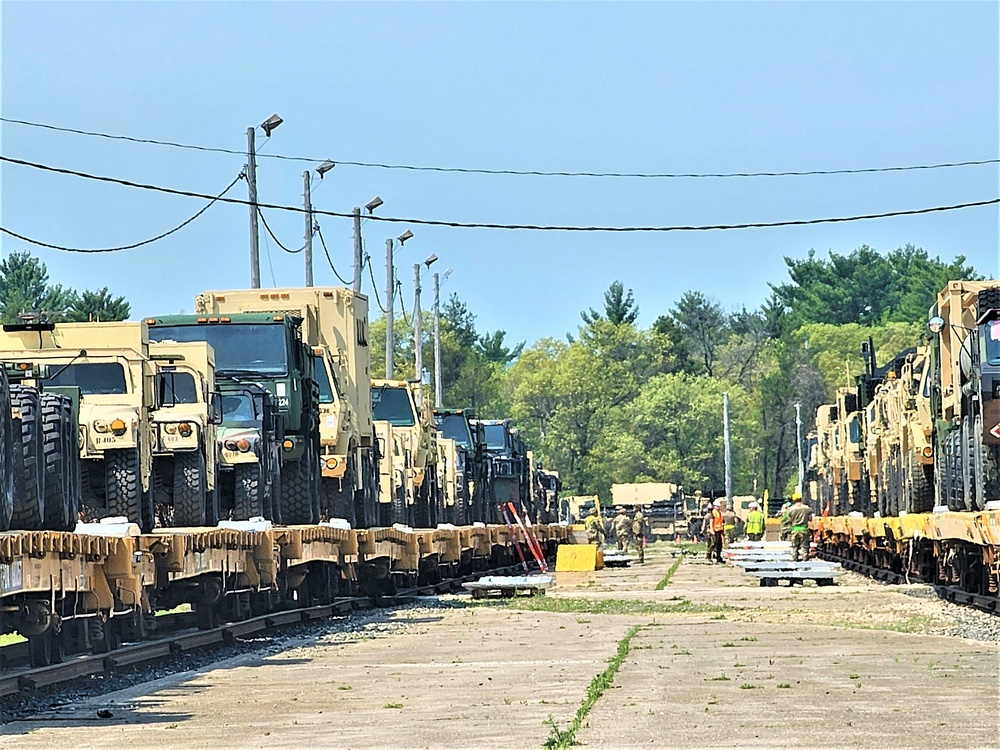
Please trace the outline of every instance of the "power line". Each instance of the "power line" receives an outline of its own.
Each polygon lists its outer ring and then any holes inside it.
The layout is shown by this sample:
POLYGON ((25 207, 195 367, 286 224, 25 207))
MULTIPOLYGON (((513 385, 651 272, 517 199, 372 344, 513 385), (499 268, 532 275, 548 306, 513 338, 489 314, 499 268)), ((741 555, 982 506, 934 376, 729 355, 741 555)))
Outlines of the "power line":
MULTIPOLYGON (((767 222, 753 222, 734 224, 643 226, 591 226, 512 224, 465 222, 369 215, 368 220, 394 224, 407 224, 453 228, 575 232, 640 233, 660 233, 690 231, 729 230, 756 228, 770 228, 837 223, 925 214, 992 205, 1000 203, 1000 197, 986 200, 925 208, 841 217, 767 222)), ((146 184, 54 167, 0 155, 0 161, 78 177, 175 195, 205 199, 211 199, 243 206, 249 205, 249 200, 210 196, 205 194, 146 184)), ((258 207, 300 213, 305 211, 303 207, 258 203, 258 207)), ((353 214, 312 208, 312 214, 340 218, 353 218, 353 214)))
POLYGON ((276 243, 280 249, 289 254, 297 254, 303 251, 305 247, 305 245, 295 250, 292 250, 288 248, 279 241, 276 236, 267 223, 263 213, 258 205, 257 212, 267 232, 276 243))
MULTIPOLYGON (((390 170, 448 173, 523 176, 655 179, 744 178, 816 176, 900 172, 998 164, 1000 159, 975 160, 904 166, 846 169, 712 173, 651 173, 629 172, 552 171, 449 167, 329 159, 339 165, 390 170)), ((0 117, 0 121, 15 124, 86 136, 214 153, 245 156, 246 152, 237 150, 126 136, 57 126, 11 118, 0 117)), ((324 158, 257 153, 256 157, 300 162, 319 163, 328 160, 324 158)))
POLYGON ((378 288, 375 280, 373 267, 370 261, 370 257, 366 257, 365 262, 368 266, 373 287, 373 292, 378 306, 383 314, 387 314, 387 311, 381 302, 378 292, 378 288))
POLYGON ((38 246, 65 252, 80 253, 109 253, 133 249, 153 243, 177 232, 194 221, 207 211, 213 204, 222 199, 225 194, 241 179, 245 178, 245 172, 241 172, 222 192, 192 216, 177 226, 150 239, 128 245, 115 247, 92 249, 75 248, 51 244, 32 239, 14 232, 0 225, 0 231, 25 242, 38 246))
POLYGON ((348 281, 344 280, 335 267, 333 263, 322 234, 320 226, 318 222, 315 224, 317 233, 320 239, 322 247, 328 263, 332 271, 338 280, 346 287, 353 286, 354 280, 348 281))

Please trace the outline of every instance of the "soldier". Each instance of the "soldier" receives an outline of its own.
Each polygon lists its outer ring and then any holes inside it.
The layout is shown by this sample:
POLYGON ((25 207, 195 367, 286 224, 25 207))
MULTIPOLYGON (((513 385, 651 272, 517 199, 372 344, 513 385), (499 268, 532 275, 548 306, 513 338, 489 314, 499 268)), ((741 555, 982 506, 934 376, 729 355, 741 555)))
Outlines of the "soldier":
POLYGON ((749 540, 755 542, 761 540, 763 536, 765 527, 765 517, 757 502, 751 502, 749 506, 749 510, 746 521, 746 532, 749 540))
POLYGON ((712 551, 715 562, 723 563, 722 552, 724 540, 724 519, 720 501, 714 501, 709 517, 711 533, 713 538, 712 547, 712 551))
POLYGON ((713 559, 715 537, 712 531, 712 508, 709 506, 704 509, 704 514, 701 527, 701 533, 706 542, 706 556, 709 561, 713 559))
POLYGON ((803 503, 801 494, 797 492, 793 494, 793 504, 787 514, 790 526, 793 555, 793 561, 798 562, 801 553, 803 561, 808 561, 810 553, 810 536, 809 523, 813 516, 813 511, 803 503))
POLYGON ((644 515, 641 510, 641 506, 635 504, 634 509, 634 514, 632 518, 632 531, 638 551, 638 561, 640 564, 644 563, 644 553, 646 538, 645 532, 646 520, 644 515))
POLYGON ((603 547, 604 537, 604 525, 598 513, 598 509, 595 505, 590 511, 584 522, 588 543, 597 545, 599 547, 603 547))
POLYGON ((734 543, 736 539, 737 521, 737 516, 727 503, 723 510, 724 532, 724 537, 725 549, 734 543))
POLYGON ((620 552, 627 554, 630 539, 632 531, 632 524, 623 507, 619 506, 617 509, 617 514, 613 521, 613 527, 615 532, 618 550, 620 552))
POLYGON ((779 537, 781 541, 790 541, 791 525, 788 519, 788 512, 792 506, 794 499, 798 496, 801 500, 801 494, 796 491, 793 495, 792 501, 786 500, 782 506, 780 512, 780 532, 779 537))

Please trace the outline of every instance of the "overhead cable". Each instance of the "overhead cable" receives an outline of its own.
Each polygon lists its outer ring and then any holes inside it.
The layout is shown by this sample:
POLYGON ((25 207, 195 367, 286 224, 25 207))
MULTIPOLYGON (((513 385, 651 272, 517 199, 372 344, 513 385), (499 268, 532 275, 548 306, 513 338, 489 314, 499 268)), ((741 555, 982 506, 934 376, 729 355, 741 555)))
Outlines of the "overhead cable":
POLYGON ((317 221, 315 225, 316 231, 320 239, 322 247, 328 263, 333 273, 340 282, 346 287, 353 286, 355 280, 348 281, 344 280, 335 267, 333 263, 322 234, 320 226, 317 221))
MULTIPOLYGON (((973 160, 902 166, 844 169, 710 173, 662 173, 524 170, 433 166, 354 161, 339 159, 256 153, 256 157, 318 164, 328 160, 340 165, 367 168, 429 172, 498 175, 558 177, 665 179, 788 177, 857 174, 914 171, 998 164, 1000 159, 973 160)), ((15 124, 87 136, 206 152, 245 156, 245 151, 118 135, 57 126, 11 118, 0 117, 0 121, 15 124)))
MULTIPOLYGON (((633 226, 583 226, 561 225, 511 224, 472 222, 464 222, 371 215, 366 218, 372 221, 395 224, 408 224, 454 228, 539 231, 630 233, 660 233, 690 231, 729 230, 756 228, 771 228, 848 222, 941 212, 998 204, 1000 197, 986 200, 933 207, 840 217, 768 222, 752 222, 732 224, 697 225, 633 226)), ((44 165, 0 155, 0 161, 26 166, 52 172, 142 189, 182 196, 209 199, 214 198, 205 194, 146 184, 44 165)), ((258 207, 300 213, 306 211, 303 207, 258 203, 258 207)), ((352 213, 336 212, 312 208, 312 214, 340 218, 354 218, 352 213)), ((214 197, 219 201, 245 206, 251 203, 245 199, 214 197)))
POLYGON ((216 202, 223 199, 224 195, 241 179, 245 178, 245 172, 241 172, 219 195, 212 198, 208 203, 192 216, 177 226, 152 238, 128 245, 106 248, 87 249, 62 246, 47 243, 32 239, 0 226, 0 231, 20 240, 34 245, 64 252, 81 253, 107 253, 123 251, 145 246, 172 235, 191 223, 202 215, 216 202))
POLYGON ((388 312, 381 302, 378 292, 378 288, 375 280, 373 267, 368 256, 365 261, 369 269, 371 281, 372 281, 373 290, 377 305, 384 315, 388 312))
POLYGON ((260 209, 260 205, 258 204, 257 212, 267 232, 276 243, 280 249, 289 254, 297 254, 303 251, 306 245, 294 250, 288 248, 280 242, 267 223, 263 213, 260 209))

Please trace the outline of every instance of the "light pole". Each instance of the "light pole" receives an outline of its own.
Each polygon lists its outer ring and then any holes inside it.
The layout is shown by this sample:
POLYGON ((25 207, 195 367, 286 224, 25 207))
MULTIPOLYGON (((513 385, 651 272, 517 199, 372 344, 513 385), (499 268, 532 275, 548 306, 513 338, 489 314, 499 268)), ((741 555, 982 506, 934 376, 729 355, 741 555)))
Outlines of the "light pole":
MULTIPOLYGON (((420 274, 422 264, 418 263, 414 265, 415 289, 414 332, 415 366, 415 376, 419 382, 423 383, 422 323, 422 311, 420 299, 421 293, 421 283, 420 274)), ((433 254, 427 257, 423 263, 428 268, 437 260, 437 256, 433 254)))
MULTIPOLYGON (((361 211, 359 207, 353 208, 354 242, 354 279, 353 290, 356 294, 360 293, 362 285, 363 251, 363 247, 361 233, 361 211)), ((364 207, 370 214, 385 202, 377 195, 364 207)))
MULTIPOLYGON (((304 247, 305 263, 305 286, 310 287, 314 286, 313 275, 313 260, 312 237, 315 230, 313 219, 311 199, 311 176, 310 171, 303 172, 304 191, 305 237, 304 247)), ((317 167, 316 171, 321 179, 336 166, 334 162, 326 160, 317 167)))
MULTIPOLYGON (((259 236, 258 231, 256 169, 255 136, 255 128, 251 127, 247 132, 248 143, 247 148, 247 175, 250 218, 250 272, 251 288, 260 288, 259 236)), ((271 132, 279 126, 283 121, 277 114, 273 114, 260 125, 266 136, 270 136, 271 132)))
MULTIPOLYGON (((442 371, 441 356, 440 333, 440 282, 439 273, 434 273, 434 338, 435 394, 435 407, 439 408, 443 406, 442 385, 442 371)), ((452 272, 452 269, 448 268, 443 275, 445 281, 452 272)))
MULTIPOLYGON (((394 379, 394 337, 393 333, 394 313, 394 289, 395 283, 393 249, 393 239, 386 239, 386 269, 387 277, 386 296, 387 300, 386 307, 386 358, 385 375, 386 379, 394 379)), ((407 229, 397 238, 401 246, 409 239, 413 237, 413 233, 407 229)), ((376 198, 378 202, 371 210, 382 203, 380 199, 376 198)))
POLYGON ((803 493, 804 477, 804 470, 802 444, 802 440, 801 403, 795 403, 796 417, 797 452, 798 462, 798 476, 797 489, 800 495, 803 493))

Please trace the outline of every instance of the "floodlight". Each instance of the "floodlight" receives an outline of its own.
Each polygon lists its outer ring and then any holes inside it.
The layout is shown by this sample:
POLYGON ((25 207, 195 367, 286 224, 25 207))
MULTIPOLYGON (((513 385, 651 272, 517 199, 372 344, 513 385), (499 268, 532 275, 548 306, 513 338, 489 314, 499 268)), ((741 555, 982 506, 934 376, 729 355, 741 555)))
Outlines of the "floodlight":
POLYGON ((266 136, 270 136, 272 131, 282 124, 283 120, 278 114, 273 114, 260 125, 266 136))
POLYGON ((316 168, 316 171, 322 179, 325 174, 335 168, 336 164, 330 160, 326 160, 316 168))
POLYGON ((367 203, 365 207, 369 214, 370 214, 377 208, 383 205, 383 200, 379 196, 375 196, 369 203, 367 203))
POLYGON ((432 264, 438 260, 438 256, 436 254, 432 254, 426 258, 423 262, 425 266, 429 268, 432 264))
POLYGON ((413 233, 409 230, 405 230, 397 239, 402 246, 405 242, 413 237, 413 233))

